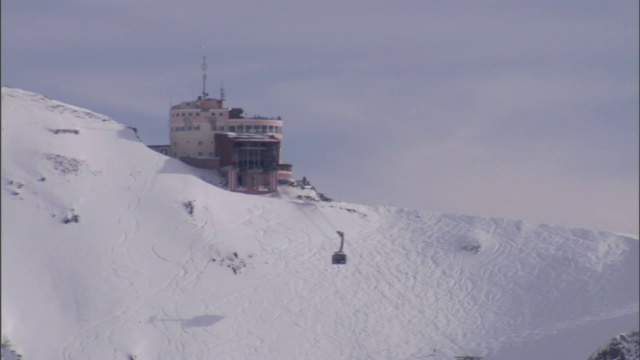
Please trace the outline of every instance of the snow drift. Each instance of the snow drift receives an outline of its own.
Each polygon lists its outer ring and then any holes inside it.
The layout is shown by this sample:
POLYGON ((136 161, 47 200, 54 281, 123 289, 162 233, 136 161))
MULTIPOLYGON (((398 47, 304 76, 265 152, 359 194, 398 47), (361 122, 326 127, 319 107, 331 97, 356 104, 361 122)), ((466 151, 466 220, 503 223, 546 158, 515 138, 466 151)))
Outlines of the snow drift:
POLYGON ((106 117, 26 91, 2 87, 2 334, 25 359, 208 359, 449 359, 466 354, 483 356, 487 359, 527 359, 558 358, 558 354, 585 359, 614 335, 638 327, 638 240, 609 232, 527 223, 522 221, 434 213, 389 207, 296 200, 291 188, 276 197, 257 197, 228 192, 218 186, 216 174, 193 168, 148 149, 129 128, 106 117), (340 244, 336 231, 344 231, 348 264, 341 266, 330 265, 330 257, 340 244))

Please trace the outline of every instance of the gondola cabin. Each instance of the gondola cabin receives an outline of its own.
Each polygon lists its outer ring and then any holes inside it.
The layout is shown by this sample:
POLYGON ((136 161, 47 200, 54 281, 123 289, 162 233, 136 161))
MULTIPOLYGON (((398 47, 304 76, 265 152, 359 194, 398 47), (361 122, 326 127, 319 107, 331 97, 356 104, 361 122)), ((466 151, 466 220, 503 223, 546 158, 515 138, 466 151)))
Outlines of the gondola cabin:
POLYGON ((337 231, 337 232, 341 239, 341 242, 339 250, 334 253, 332 257, 332 264, 337 265, 346 264, 347 258, 346 260, 346 255, 343 251, 344 243, 344 233, 340 231, 337 231))
POLYGON ((332 257, 332 264, 337 265, 346 264, 347 260, 346 254, 342 252, 335 252, 332 257))

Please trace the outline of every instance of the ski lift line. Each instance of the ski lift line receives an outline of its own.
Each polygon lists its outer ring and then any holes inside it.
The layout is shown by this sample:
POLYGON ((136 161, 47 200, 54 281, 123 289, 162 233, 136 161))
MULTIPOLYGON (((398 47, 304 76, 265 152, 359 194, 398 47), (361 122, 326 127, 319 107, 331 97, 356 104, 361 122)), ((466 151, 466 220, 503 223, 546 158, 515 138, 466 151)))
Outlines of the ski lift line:
POLYGON ((328 218, 323 212, 318 205, 317 207, 316 205, 316 211, 317 209, 320 214, 320 217, 325 220, 326 223, 330 225, 333 230, 337 229, 337 228, 328 218))
MULTIPOLYGON (((380 228, 373 226, 363 226, 356 230, 355 233, 350 233, 349 236, 350 239, 356 239, 368 234, 376 231, 380 232, 380 228)), ((295 204, 306 206, 314 206, 319 213, 320 211, 320 217, 325 219, 325 221, 334 229, 338 228, 333 225, 333 224, 320 209, 318 205, 311 203, 297 203, 295 204)), ((315 221, 311 222, 328 238, 333 238, 336 236, 332 234, 329 235, 323 230, 319 227, 315 221)), ((309 214, 303 214, 309 218, 309 214)), ((380 233, 381 236, 384 236, 384 234, 380 233)))
MULTIPOLYGON (((317 223, 303 208, 301 212, 309 221, 312 225, 314 225, 325 238, 332 238, 332 236, 327 234, 317 223)), ((324 216, 317 206, 316 204, 297 203, 297 204, 305 206, 311 206, 315 208, 322 216, 324 216)), ((331 228, 335 230, 335 226, 332 224, 330 224, 331 228)))
MULTIPOLYGON (((324 221, 328 224, 330 228, 335 230, 338 229, 328 218, 322 211, 318 205, 313 203, 305 203, 293 202, 296 204, 305 206, 314 207, 320 214, 320 218, 324 219, 324 221)), ((319 226, 315 220, 311 218, 308 214, 303 211, 302 212, 318 230, 327 238, 333 238, 336 236, 333 234, 328 234, 319 226)), ((375 228, 368 227, 366 230, 359 231, 354 235, 350 235, 350 239, 357 238, 362 235, 370 232, 375 230, 375 228)))
MULTIPOLYGON (((343 252, 344 242, 344 233, 341 231, 336 231, 339 236, 340 236, 341 240, 341 244, 339 250, 333 254, 331 260, 331 264, 336 265, 343 265, 347 263, 347 255, 343 252)), ((307 215, 303 209, 302 213, 310 220, 312 224, 314 224, 326 238, 330 238, 315 221, 307 215)), ((320 213, 321 217, 323 217, 328 224, 335 230, 336 228, 326 217, 320 210, 318 206, 314 206, 320 213)))

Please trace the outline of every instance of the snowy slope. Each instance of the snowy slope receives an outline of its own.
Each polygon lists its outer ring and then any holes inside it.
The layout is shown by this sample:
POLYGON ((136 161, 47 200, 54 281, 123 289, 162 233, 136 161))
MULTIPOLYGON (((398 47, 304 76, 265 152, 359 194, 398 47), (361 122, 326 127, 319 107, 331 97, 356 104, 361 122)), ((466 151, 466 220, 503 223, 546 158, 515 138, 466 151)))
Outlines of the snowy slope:
POLYGON ((638 328, 638 239, 607 232, 534 224, 511 220, 431 213, 388 207, 374 207, 336 202, 299 201, 285 192, 279 197, 260 197, 231 193, 211 184, 220 180, 213 174, 190 167, 146 148, 127 127, 100 115, 21 90, 2 88, 2 334, 25 359, 172 359, 449 359, 466 354, 483 356, 487 359, 551 359, 562 353, 572 359, 585 359, 614 335, 638 328), (348 265, 330 265, 330 256, 340 245, 335 230, 345 231, 348 265))

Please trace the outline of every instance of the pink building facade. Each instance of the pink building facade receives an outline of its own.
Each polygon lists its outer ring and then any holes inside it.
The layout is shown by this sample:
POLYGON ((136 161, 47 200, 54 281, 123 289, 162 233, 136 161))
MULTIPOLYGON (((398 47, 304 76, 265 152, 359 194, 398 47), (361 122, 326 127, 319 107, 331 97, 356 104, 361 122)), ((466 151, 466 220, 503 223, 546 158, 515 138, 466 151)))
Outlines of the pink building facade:
POLYGON ((241 108, 223 108, 223 100, 199 97, 197 100, 180 103, 171 107, 169 124, 170 132, 170 139, 169 156, 181 158, 185 157, 196 158, 215 158, 215 134, 222 133, 255 134, 263 134, 272 135, 281 140, 283 139, 282 131, 283 123, 282 119, 255 116, 251 117, 243 117, 241 108))

